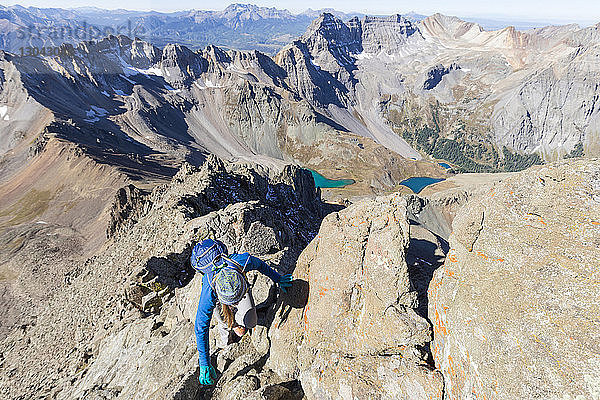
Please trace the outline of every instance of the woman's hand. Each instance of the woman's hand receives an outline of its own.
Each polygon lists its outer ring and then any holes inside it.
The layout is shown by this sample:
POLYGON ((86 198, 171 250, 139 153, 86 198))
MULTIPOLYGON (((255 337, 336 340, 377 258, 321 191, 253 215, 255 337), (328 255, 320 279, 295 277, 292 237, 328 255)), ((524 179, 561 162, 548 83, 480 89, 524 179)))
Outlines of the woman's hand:
POLYGON ((292 286, 292 281, 293 279, 292 274, 286 274, 282 276, 278 283, 280 288, 282 292, 286 293, 288 288, 292 286))
POLYGON ((210 365, 208 366, 200 366, 199 377, 199 383, 203 385, 212 385, 215 383, 217 375, 215 369, 210 365))
POLYGON ((246 332, 246 328, 241 326, 237 326, 232 328, 234 329, 233 330, 238 337, 242 337, 246 332))

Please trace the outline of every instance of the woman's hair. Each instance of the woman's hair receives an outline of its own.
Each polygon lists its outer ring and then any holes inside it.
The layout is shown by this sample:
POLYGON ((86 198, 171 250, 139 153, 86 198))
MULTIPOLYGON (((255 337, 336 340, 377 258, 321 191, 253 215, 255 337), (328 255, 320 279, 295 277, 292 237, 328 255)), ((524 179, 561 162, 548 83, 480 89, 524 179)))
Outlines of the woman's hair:
POLYGON ((224 322, 227 324, 230 329, 233 328, 233 327, 235 320, 233 312, 230 306, 223 304, 221 304, 221 313, 223 317, 224 322))

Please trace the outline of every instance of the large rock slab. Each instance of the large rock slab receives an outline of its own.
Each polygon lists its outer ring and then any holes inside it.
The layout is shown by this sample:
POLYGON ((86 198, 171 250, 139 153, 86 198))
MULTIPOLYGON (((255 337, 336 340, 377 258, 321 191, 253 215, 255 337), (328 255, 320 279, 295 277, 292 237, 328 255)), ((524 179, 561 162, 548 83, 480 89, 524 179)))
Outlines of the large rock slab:
POLYGON ((433 355, 437 366, 444 372, 447 399, 523 399, 527 398, 562 399, 597 399, 600 394, 600 271, 600 160, 563 162, 534 168, 507 178, 493 187, 486 195, 471 201, 455 218, 450 242, 451 248, 443 268, 437 270, 430 285, 429 315, 434 325, 433 355))
POLYGON ((305 314, 307 320, 305 340, 307 345, 315 349, 333 350, 352 356, 390 352, 401 346, 426 343, 431 336, 426 321, 413 314, 411 307, 416 307, 416 293, 412 290, 405 258, 405 250, 408 246, 409 232, 406 216, 406 201, 397 195, 360 203, 350 209, 332 215, 323 222, 313 248, 308 248, 305 260, 309 273, 309 284, 311 291, 305 314))
POLYGON ((417 296, 413 288, 405 259, 405 252, 409 242, 409 230, 405 198, 397 194, 358 203, 338 213, 331 214, 324 219, 318 235, 301 254, 294 275, 297 280, 289 296, 283 298, 281 311, 276 317, 270 332, 272 344, 268 366, 287 379, 299 378, 308 399, 359 398, 386 399, 408 398, 412 399, 441 398, 442 378, 425 365, 425 355, 420 351, 431 339, 430 327, 426 320, 416 314, 417 296), (293 303, 303 296, 302 291, 309 291, 305 305, 293 303))

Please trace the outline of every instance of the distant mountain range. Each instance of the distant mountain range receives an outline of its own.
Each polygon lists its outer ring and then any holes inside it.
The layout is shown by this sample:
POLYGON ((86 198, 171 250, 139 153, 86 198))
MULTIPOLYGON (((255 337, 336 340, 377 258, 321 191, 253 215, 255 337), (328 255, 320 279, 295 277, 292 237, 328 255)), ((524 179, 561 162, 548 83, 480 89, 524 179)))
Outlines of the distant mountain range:
MULTIPOLYGON (((74 43, 82 40, 101 39, 110 33, 136 37, 160 47, 170 43, 182 44, 192 49, 201 49, 210 44, 240 50, 259 50, 268 54, 274 54, 286 44, 302 34, 314 19, 325 12, 329 13, 344 21, 356 16, 360 18, 365 14, 357 13, 346 13, 330 9, 308 10, 299 14, 293 14, 286 10, 264 7, 248 4, 232 4, 221 11, 191 10, 164 13, 152 11, 112 10, 90 7, 70 9, 23 7, 18 5, 6 7, 0 5, 0 48, 15 53, 22 47, 58 46, 64 42, 74 43)), ((518 29, 523 30, 544 26, 538 23, 498 21, 487 19, 471 19, 487 29, 499 29, 512 24, 518 29)), ((415 22, 423 20, 427 16, 410 12, 402 15, 409 20, 415 22)))
MULTIPOLYGON (((242 50, 258 50, 268 53, 274 53, 287 43, 302 34, 313 19, 325 11, 309 9, 303 13, 295 15, 286 10, 263 7, 247 4, 233 4, 221 11, 190 10, 168 13, 121 10, 108 10, 92 7, 70 9, 23 7, 18 5, 8 7, 0 6, 0 48, 14 52, 25 46, 55 46, 65 42, 77 42, 81 40, 100 39, 109 33, 141 38, 153 44, 161 47, 169 43, 183 44, 193 49, 203 48, 210 44, 242 50)), ((332 10, 328 11, 345 20, 362 14, 354 13, 348 14, 332 10)))

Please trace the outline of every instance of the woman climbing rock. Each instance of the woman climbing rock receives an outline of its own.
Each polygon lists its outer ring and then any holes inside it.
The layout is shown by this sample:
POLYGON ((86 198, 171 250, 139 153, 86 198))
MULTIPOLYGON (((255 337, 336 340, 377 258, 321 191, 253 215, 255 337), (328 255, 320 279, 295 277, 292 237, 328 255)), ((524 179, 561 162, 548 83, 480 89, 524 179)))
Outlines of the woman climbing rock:
POLYGON ((193 267, 203 274, 201 293, 195 323, 195 335, 196 335, 200 369, 199 382, 204 385, 214 384, 216 379, 216 372, 210 362, 209 341, 209 330, 211 317, 216 306, 220 306, 217 314, 219 330, 222 343, 226 345, 231 330, 240 337, 257 325, 257 315, 252 294, 244 273, 253 270, 257 270, 270 278, 277 283, 284 292, 291 285, 292 275, 288 274, 282 276, 270 267, 262 260, 247 253, 228 255, 226 246, 218 240, 206 239, 194 246, 190 260, 193 267))

